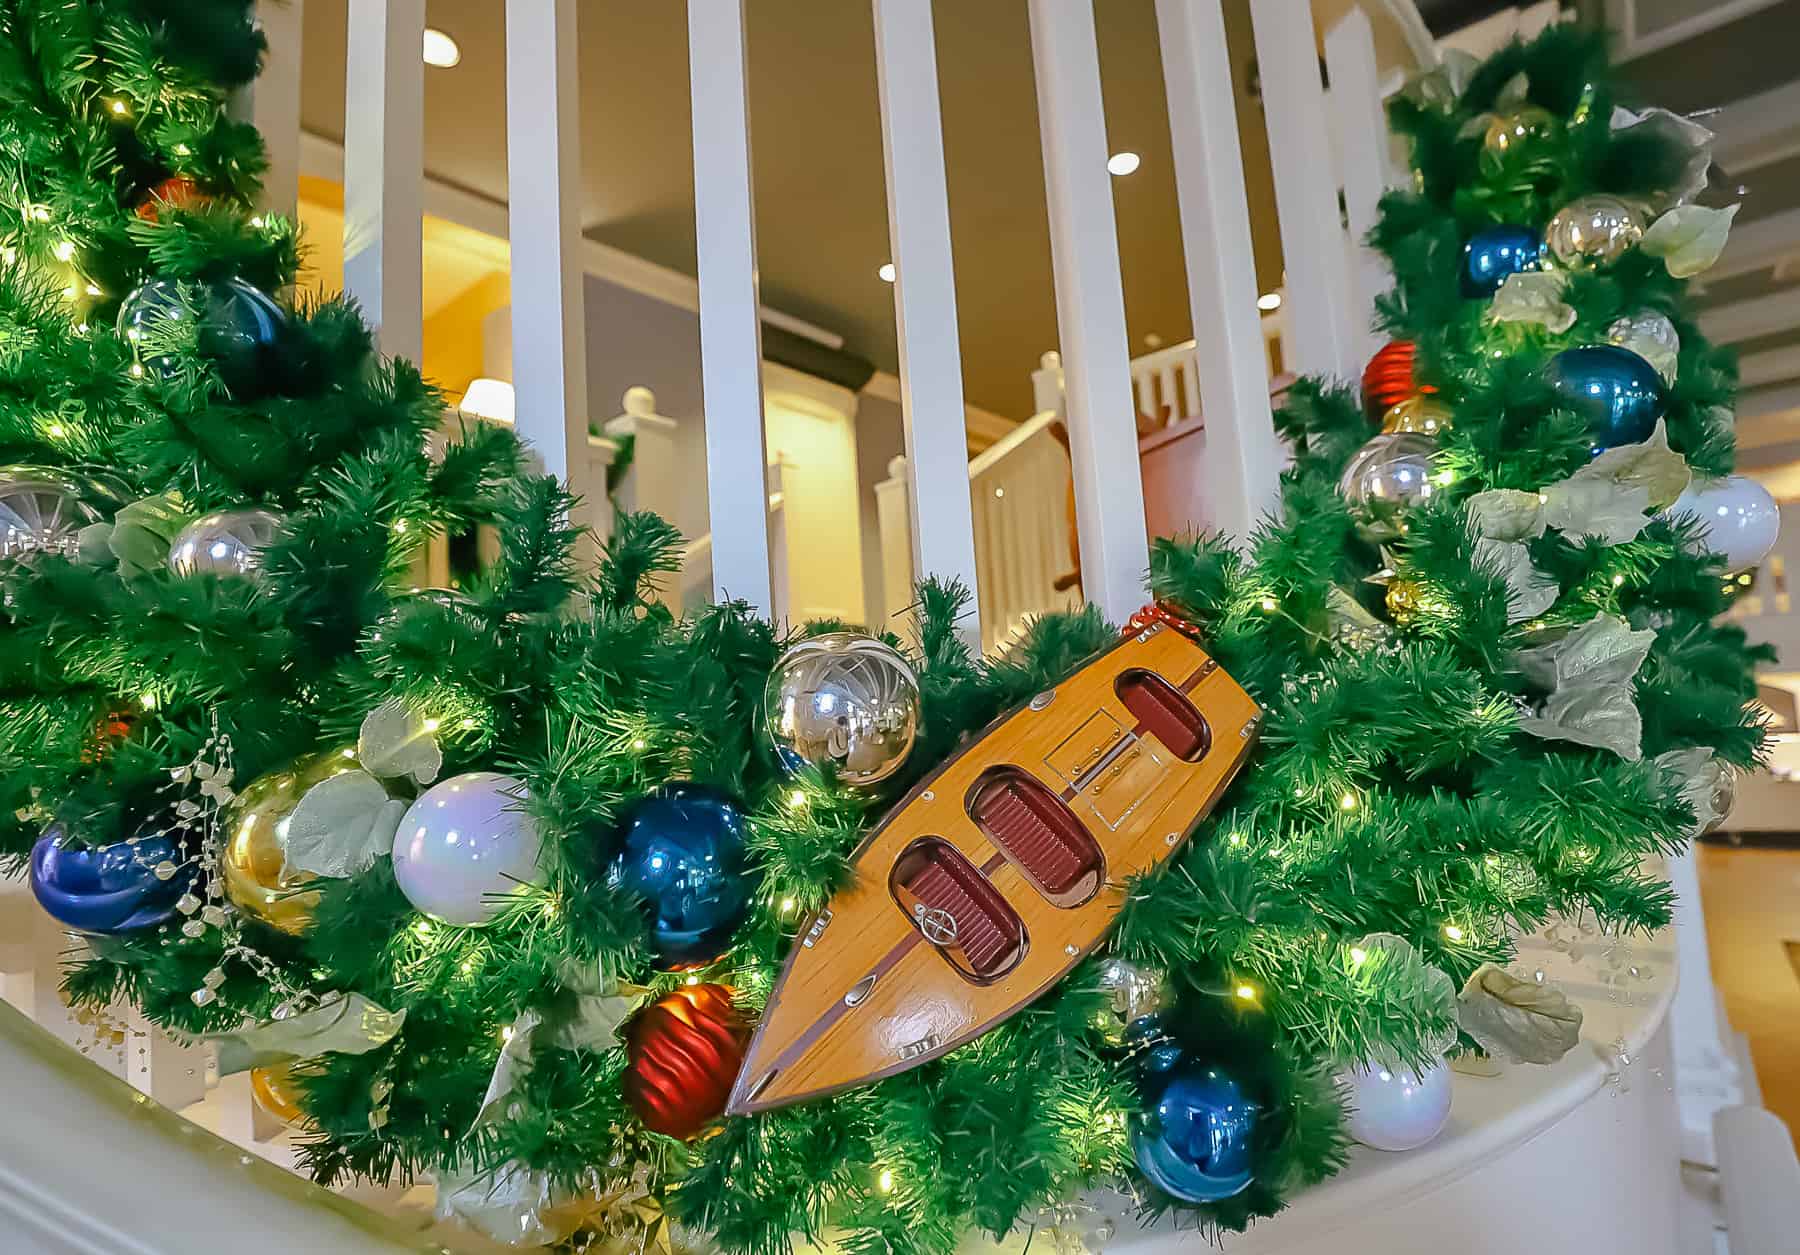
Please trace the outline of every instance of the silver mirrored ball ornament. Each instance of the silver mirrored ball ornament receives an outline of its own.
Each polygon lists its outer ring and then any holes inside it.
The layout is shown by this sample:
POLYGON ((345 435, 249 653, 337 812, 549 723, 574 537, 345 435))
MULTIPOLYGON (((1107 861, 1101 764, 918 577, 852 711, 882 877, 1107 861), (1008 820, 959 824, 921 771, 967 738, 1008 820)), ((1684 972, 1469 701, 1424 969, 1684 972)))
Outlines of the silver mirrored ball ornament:
POLYGON ((1545 229, 1545 245, 1559 264, 1570 269, 1583 270, 1615 262, 1642 239, 1645 228, 1643 214, 1630 203, 1616 196, 1596 194, 1578 198, 1557 212, 1545 229))
POLYGON ((1373 544, 1395 539, 1406 533, 1406 513, 1430 497, 1434 490, 1433 462, 1438 446, 1434 438, 1417 432, 1378 433, 1350 459, 1339 481, 1339 492, 1353 510, 1359 536, 1373 544))
POLYGON ((910 752, 919 726, 920 692, 914 670, 899 652, 871 636, 855 632, 833 632, 803 640, 783 652, 766 686, 764 706, 765 726, 779 760, 791 772, 809 765, 834 767, 839 780, 856 788, 875 784, 898 771, 910 752))
POLYGON ((1102 1039, 1108 1046, 1121 1047, 1127 1043, 1130 1027, 1152 1016, 1159 1015, 1172 1004, 1172 990, 1166 972, 1154 966, 1138 964, 1119 957, 1101 959, 1097 967, 1097 983, 1106 1000, 1106 1007, 1098 1016, 1096 1026, 1102 1039))
POLYGON ((1671 321, 1663 314, 1653 311, 1644 311, 1637 314, 1619 317, 1607 328, 1606 339, 1608 343, 1630 350, 1646 360, 1654 367, 1665 384, 1672 384, 1676 378, 1680 348, 1679 336, 1671 321))
POLYGON ((40 552, 71 559, 77 555, 81 529, 107 518, 123 503, 123 491, 104 478, 59 468, 20 465, 0 467, 0 559, 20 559, 40 552))
POLYGON ((181 578, 207 574, 242 577, 255 575, 263 566, 263 551, 281 523, 277 515, 262 509, 239 509, 208 514, 187 525, 175 538, 167 560, 170 571, 181 578))

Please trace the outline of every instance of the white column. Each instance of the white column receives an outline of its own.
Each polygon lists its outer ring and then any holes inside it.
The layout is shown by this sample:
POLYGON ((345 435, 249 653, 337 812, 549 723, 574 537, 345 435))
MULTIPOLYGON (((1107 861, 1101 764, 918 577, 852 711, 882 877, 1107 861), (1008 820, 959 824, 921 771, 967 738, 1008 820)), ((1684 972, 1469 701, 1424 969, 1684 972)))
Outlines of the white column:
POLYGON ((1329 133, 1310 7, 1291 0, 1252 0, 1251 11, 1271 155, 1285 268, 1290 331, 1284 345, 1287 368, 1299 374, 1351 375, 1361 369, 1359 320, 1352 320, 1352 288, 1331 160, 1329 133))
POLYGON ((1363 333, 1356 361, 1365 361, 1379 345, 1369 326, 1375 299, 1392 285, 1392 274, 1383 257, 1365 242, 1377 220, 1379 199, 1390 187, 1388 134, 1370 20, 1363 8, 1354 6, 1325 35, 1325 56, 1331 84, 1331 108, 1335 119, 1349 232, 1355 309, 1362 322, 1353 325, 1363 333))
POLYGON ((346 64, 344 292, 356 299, 374 330, 381 353, 418 360, 422 351, 423 61, 424 0, 349 0, 346 64))
POLYGON ((296 213, 299 163, 302 38, 304 0, 258 0, 255 17, 269 44, 260 75, 233 98, 231 113, 234 118, 252 123, 261 134, 268 161, 259 206, 290 218, 296 213))
POLYGON ((967 641, 978 646, 981 636, 973 521, 969 493, 967 440, 931 0, 874 0, 875 37, 895 293, 903 422, 909 469, 914 569, 929 576, 960 579, 971 592, 970 609, 958 626, 967 641))
POLYGON ((576 0, 506 0, 508 182, 512 298, 511 319, 516 431, 542 458, 544 469, 582 496, 604 495, 604 482, 590 483, 585 323, 579 213, 580 169, 576 0))
POLYGON ((688 7, 698 271, 709 503, 715 597, 743 599, 764 615, 774 611, 764 474, 765 452, 743 0, 693 0, 688 7))
POLYGON ((1119 260, 1093 11, 1090 0, 1030 0, 1030 17, 1055 279, 1061 356, 1064 369, 1084 592, 1112 621, 1122 622, 1143 603, 1148 551, 1119 260))
POLYGON ((1194 352, 1206 429, 1206 496, 1220 531, 1241 541, 1277 500, 1281 456, 1273 426, 1242 161, 1223 15, 1215 0, 1158 0, 1157 9, 1195 344, 1194 352))

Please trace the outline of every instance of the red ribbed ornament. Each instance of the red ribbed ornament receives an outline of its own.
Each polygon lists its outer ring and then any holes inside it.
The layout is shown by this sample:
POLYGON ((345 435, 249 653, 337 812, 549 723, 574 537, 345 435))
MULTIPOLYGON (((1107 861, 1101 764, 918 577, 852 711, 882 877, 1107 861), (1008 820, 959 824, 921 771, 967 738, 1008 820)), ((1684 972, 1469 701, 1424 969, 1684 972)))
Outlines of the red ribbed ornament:
POLYGON ((1362 391, 1366 409, 1371 417, 1378 418, 1395 404, 1418 393, 1433 393, 1436 387, 1416 384, 1414 372, 1415 345, 1409 341, 1391 341, 1373 355, 1363 374, 1362 391))
POLYGON ((136 216, 147 221, 157 221, 164 207, 187 209, 197 208, 211 202, 212 198, 203 192, 195 181, 185 176, 178 175, 166 179, 154 186, 138 204, 135 210, 136 216))
POLYGON ((750 1032, 726 988, 713 983, 681 987, 650 1005, 633 1019, 626 1038, 628 1064, 623 1077, 623 1095, 644 1125, 653 1131, 687 1140, 723 1112, 744 1056, 750 1032))
POLYGON ((1199 632, 1196 626, 1177 614, 1165 603, 1153 602, 1142 607, 1129 618, 1121 633, 1128 638, 1155 624, 1163 624, 1192 639, 1199 639, 1199 632))

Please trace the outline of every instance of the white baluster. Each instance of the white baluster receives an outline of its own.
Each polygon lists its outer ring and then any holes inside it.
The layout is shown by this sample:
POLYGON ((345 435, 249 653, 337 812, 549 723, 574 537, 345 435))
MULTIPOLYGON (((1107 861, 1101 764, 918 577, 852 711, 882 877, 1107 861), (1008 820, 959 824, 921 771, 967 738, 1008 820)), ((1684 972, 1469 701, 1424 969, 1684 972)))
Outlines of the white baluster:
MULTIPOLYGON (((931 0, 874 0, 875 38, 895 294, 902 412, 910 477, 914 569, 931 576, 959 579, 977 593, 977 572, 966 453, 967 440, 931 0)), ((981 641, 978 596, 958 627, 971 644, 981 641)))
POLYGON ((743 0, 696 0, 688 6, 697 250, 709 506, 715 596, 743 599, 765 615, 774 612, 770 539, 764 475, 765 451, 743 0))
POLYGON ((1251 10, 1271 154, 1285 266, 1290 333, 1284 344, 1287 369, 1300 373, 1348 375, 1360 368, 1361 318, 1355 318, 1348 261, 1331 164, 1331 150, 1310 7, 1290 0, 1252 0, 1251 10))
POLYGON ((1384 258, 1365 241, 1376 222, 1379 199, 1389 188, 1388 139, 1370 20, 1362 8, 1353 6, 1325 35, 1325 54, 1331 85, 1331 106, 1337 129, 1350 240, 1356 306, 1365 321, 1359 325, 1364 334, 1356 360, 1366 361, 1378 344, 1366 321, 1373 309, 1375 299, 1392 285, 1392 274, 1384 258))
POLYGON ((1157 9, 1195 342, 1193 363, 1200 393, 1199 411, 1206 416, 1206 494, 1216 524, 1225 535, 1243 539, 1275 501, 1280 462, 1268 393, 1269 361, 1260 318, 1240 146, 1223 17, 1214 0, 1158 0, 1157 9))
POLYGON ((588 499, 604 496, 604 479, 590 481, 584 291, 580 261, 577 0, 506 0, 508 182, 512 280, 512 368, 517 432, 543 460, 545 470, 588 499))
POLYGON ((344 175, 344 291, 357 300, 375 332, 381 353, 418 360, 421 355, 422 327, 423 61, 424 0, 350 0, 348 9, 344 175))
POLYGON ((261 133, 269 165, 263 177, 259 206, 285 216, 294 216, 297 207, 300 135, 301 131, 300 100, 304 0, 257 0, 255 18, 269 45, 258 77, 236 94, 230 112, 236 120, 251 122, 261 133))
POLYGON ((1089 599, 1114 621, 1123 621, 1141 604, 1148 553, 1113 202, 1110 180, 1093 10, 1088 0, 1030 0, 1030 18, 1071 446, 1084 588, 1089 599))
POLYGON ((133 1006, 120 1009, 126 1023, 125 1077, 133 1086, 165 1107, 176 1110, 202 1100, 206 1095, 207 1047, 201 1044, 181 1044, 173 1040, 145 1016, 141 1009, 133 1006))
POLYGON ((1166 408, 1172 420, 1178 420, 1182 415, 1178 399, 1175 364, 1171 361, 1159 370, 1159 394, 1154 406, 1148 414, 1155 421, 1160 422, 1166 408))
MULTIPOLYGON (((650 388, 639 386, 628 389, 622 398, 623 413, 605 423, 606 434, 616 442, 630 437, 633 443, 631 464, 618 493, 620 509, 631 511, 652 511, 671 521, 676 515, 678 491, 677 485, 676 422, 655 412, 655 397, 650 388)), ((680 578, 665 576, 659 589, 660 599, 674 611, 680 612, 680 578)))
POLYGON ((911 507, 907 458, 903 455, 890 459, 887 479, 874 485, 881 547, 884 622, 873 627, 898 631, 904 626, 906 609, 914 602, 914 546, 912 538, 911 507))
POLYGON ((1183 406, 1177 417, 1191 419, 1199 417, 1202 412, 1196 353, 1191 350, 1183 359, 1181 367, 1183 406))

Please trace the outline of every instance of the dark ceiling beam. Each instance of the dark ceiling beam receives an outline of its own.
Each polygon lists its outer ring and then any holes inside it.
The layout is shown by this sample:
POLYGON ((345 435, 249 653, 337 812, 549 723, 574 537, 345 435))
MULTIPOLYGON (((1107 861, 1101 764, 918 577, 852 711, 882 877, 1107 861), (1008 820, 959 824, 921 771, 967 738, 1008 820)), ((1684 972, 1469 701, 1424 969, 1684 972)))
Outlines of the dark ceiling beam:
POLYGON ((1507 0, 1418 0, 1416 8, 1432 35, 1440 38, 1500 12, 1522 6, 1507 0))

